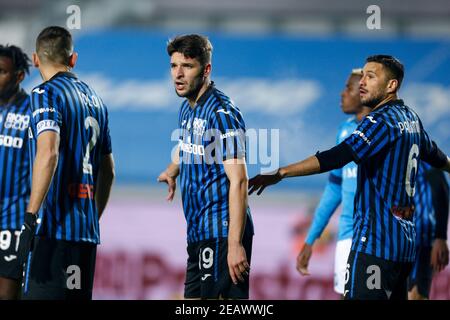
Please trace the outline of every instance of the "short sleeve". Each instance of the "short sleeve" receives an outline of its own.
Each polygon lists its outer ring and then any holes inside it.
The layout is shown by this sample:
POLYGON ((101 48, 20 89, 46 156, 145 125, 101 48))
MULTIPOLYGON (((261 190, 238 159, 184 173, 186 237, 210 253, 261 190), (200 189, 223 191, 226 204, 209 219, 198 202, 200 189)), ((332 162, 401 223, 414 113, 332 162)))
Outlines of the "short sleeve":
POLYGON ((240 159, 245 157, 246 153, 246 148, 245 143, 246 139, 245 132, 245 124, 241 113, 235 106, 228 106, 224 107, 220 107, 215 111, 211 117, 211 129, 216 132, 214 134, 216 141, 216 157, 219 152, 223 160, 232 159, 240 159))
POLYGON ((364 119, 350 136, 343 141, 351 148, 356 163, 362 162, 378 153, 390 143, 389 133, 389 129, 383 120, 374 116, 366 116, 364 119))
POLYGON ((61 97, 55 93, 53 89, 47 86, 43 86, 41 87, 37 87, 32 91, 31 96, 31 107, 33 123, 35 124, 36 128, 36 132, 37 136, 46 131, 53 131, 59 134, 62 126, 62 116, 60 110, 61 100, 60 102, 61 97))

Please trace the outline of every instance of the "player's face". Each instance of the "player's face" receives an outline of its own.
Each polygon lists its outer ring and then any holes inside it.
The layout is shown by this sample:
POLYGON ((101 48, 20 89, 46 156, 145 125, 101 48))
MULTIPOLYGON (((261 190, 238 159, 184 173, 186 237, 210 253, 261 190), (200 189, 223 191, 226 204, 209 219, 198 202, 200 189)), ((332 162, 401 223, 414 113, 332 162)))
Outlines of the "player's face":
POLYGON ((359 81, 361 78, 361 76, 355 75, 351 75, 348 79, 345 87, 341 94, 341 107, 343 112, 347 114, 356 114, 361 108, 361 103, 359 89, 359 81))
POLYGON ((14 92, 16 92, 19 82, 17 78, 17 74, 14 67, 12 60, 8 57, 0 56, 0 100, 8 100, 14 92))
POLYGON ((387 87, 388 81, 386 72, 382 64, 374 62, 367 62, 363 69, 363 75, 359 83, 360 87, 359 90, 361 102, 362 104, 372 108, 375 107, 382 101, 386 98, 387 94, 387 87))
POLYGON ((195 98, 203 85, 205 80, 204 73, 204 69, 200 63, 197 59, 189 58, 178 52, 174 52, 171 57, 171 75, 174 82, 175 90, 178 96, 182 97, 191 98, 195 98))

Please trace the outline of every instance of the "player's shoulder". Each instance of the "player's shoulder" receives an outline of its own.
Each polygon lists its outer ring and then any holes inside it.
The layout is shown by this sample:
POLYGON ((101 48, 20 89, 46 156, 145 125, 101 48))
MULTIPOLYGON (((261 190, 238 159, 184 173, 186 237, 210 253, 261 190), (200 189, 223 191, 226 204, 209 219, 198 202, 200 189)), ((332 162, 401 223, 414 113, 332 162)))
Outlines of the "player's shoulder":
POLYGON ((338 130, 337 137, 338 141, 340 141, 344 139, 350 135, 356 128, 358 124, 356 117, 357 116, 351 116, 345 120, 339 125, 338 130))
POLYGON ((339 127, 340 129, 344 129, 352 127, 356 127, 358 125, 358 121, 356 116, 354 115, 351 116, 346 119, 346 120, 341 123, 339 127))
POLYGON ((381 112, 372 112, 367 115, 361 120, 361 124, 378 125, 383 125, 388 123, 387 120, 388 120, 385 113, 381 112))
POLYGON ((55 89, 49 82, 45 82, 36 86, 31 90, 30 94, 32 97, 39 96, 45 96, 54 93, 55 89))
POLYGON ((237 115, 242 116, 240 109, 239 109, 231 98, 227 95, 218 89, 214 87, 212 94, 213 95, 215 99, 213 104, 212 107, 215 114, 220 113, 237 115))

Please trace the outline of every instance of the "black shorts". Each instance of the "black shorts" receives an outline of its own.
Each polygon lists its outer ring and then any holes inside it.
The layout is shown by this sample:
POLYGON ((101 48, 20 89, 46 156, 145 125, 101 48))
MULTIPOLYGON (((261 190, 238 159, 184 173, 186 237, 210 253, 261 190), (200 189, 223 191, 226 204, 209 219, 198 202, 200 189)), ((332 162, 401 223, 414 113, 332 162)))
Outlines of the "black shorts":
POLYGON ((417 286, 418 292, 423 297, 429 298, 430 288, 431 290, 432 278, 433 272, 431 264, 431 256, 432 246, 420 246, 416 248, 416 260, 413 266, 412 270, 408 279, 408 291, 412 290, 414 286, 417 286))
POLYGON ((59 300, 80 299, 87 300, 92 299, 92 293, 95 267, 96 253, 96 244, 84 242, 75 242, 50 239, 43 237, 35 237, 33 248, 29 256, 25 267, 24 278, 22 284, 22 299, 27 300, 59 300))
POLYGON ((344 295, 344 299, 349 300, 407 300, 407 279, 412 267, 412 263, 402 262, 397 262, 386 260, 371 255, 351 250, 347 263, 346 280, 344 295))
POLYGON ((22 269, 19 264, 17 257, 17 251, 19 243, 20 237, 20 230, 10 230, 6 229, 4 230, 0 230, 0 277, 15 280, 20 280, 22 276, 22 269))
MULTIPOLYGON (((187 249, 188 255, 184 297, 187 298, 216 299, 220 298, 229 299, 249 299, 249 275, 243 275, 244 282, 238 281, 237 285, 233 284, 229 272, 227 259, 228 249, 228 238, 219 238, 210 240, 188 244, 187 249)), ((243 244, 249 264, 251 259, 252 243, 253 235, 243 237, 243 244)))

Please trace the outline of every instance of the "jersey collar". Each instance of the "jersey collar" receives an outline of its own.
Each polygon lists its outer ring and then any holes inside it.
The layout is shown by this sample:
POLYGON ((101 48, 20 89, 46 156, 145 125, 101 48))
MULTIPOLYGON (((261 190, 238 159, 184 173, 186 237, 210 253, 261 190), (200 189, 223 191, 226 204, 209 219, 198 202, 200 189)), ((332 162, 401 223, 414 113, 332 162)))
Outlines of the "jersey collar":
POLYGON ((28 98, 28 96, 24 90, 25 89, 20 89, 15 95, 14 99, 10 102, 5 105, 5 107, 15 106, 17 107, 21 106, 24 101, 28 98))
POLYGON ((24 101, 24 100, 28 98, 28 96, 26 92, 22 89, 21 88, 19 92, 18 92, 14 102, 15 105, 20 106, 24 101))
POLYGON ((404 101, 401 99, 394 99, 396 100, 391 100, 385 103, 376 109, 379 110, 380 110, 386 107, 397 105, 402 105, 402 106, 404 105, 404 101))
POLYGON ((202 95, 197 101, 196 105, 203 105, 212 94, 215 88, 215 85, 213 81, 212 80, 210 84, 204 93, 202 95))
POLYGON ((71 72, 67 71, 59 71, 61 72, 57 72, 53 77, 48 80, 49 81, 50 81, 59 77, 66 77, 73 78, 77 78, 75 74, 71 72))

